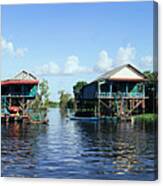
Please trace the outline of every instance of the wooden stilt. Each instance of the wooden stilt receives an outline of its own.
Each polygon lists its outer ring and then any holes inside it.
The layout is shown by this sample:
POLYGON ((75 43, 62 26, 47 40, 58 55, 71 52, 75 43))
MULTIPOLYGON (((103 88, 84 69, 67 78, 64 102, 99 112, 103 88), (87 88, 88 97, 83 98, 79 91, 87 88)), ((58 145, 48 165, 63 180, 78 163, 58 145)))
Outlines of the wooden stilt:
POLYGON ((142 103, 142 110, 144 114, 145 112, 145 100, 143 98, 142 103))
POLYGON ((101 114, 100 111, 101 113, 100 103, 100 99, 98 99, 98 117, 102 116, 101 115, 101 114))

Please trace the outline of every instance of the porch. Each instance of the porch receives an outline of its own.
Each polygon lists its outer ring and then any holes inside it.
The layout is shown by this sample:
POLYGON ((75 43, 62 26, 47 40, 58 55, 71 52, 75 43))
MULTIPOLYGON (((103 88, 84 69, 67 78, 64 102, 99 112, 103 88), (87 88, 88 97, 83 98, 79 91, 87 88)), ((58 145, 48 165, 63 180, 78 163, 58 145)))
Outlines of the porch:
POLYGON ((96 98, 101 99, 118 99, 122 98, 127 99, 140 99, 145 98, 145 84, 141 82, 127 82, 109 81, 100 81, 102 82, 98 82, 98 89, 96 94, 96 98))

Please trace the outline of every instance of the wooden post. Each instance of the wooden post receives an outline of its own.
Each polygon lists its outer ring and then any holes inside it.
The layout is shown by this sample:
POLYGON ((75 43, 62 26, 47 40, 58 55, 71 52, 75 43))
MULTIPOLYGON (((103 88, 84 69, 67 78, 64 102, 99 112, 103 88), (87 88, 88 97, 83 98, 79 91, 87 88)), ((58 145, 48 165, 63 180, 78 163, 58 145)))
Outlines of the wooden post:
POLYGON ((101 94, 100 86, 100 82, 98 82, 98 104, 97 108, 98 112, 98 117, 100 117, 100 111, 101 113, 100 109, 101 111, 100 106, 100 92, 101 94))
POLYGON ((22 101, 23 103, 23 116, 25 113, 25 109, 26 105, 25 98, 24 96, 22 101))
POLYGON ((143 99, 142 102, 142 108, 144 114, 145 112, 145 99, 143 99))
POLYGON ((94 116, 96 117, 97 116, 96 105, 95 103, 94 108, 94 116))
POLYGON ((100 99, 98 97, 97 106, 97 116, 100 117, 100 99))
POLYGON ((9 107, 11 107, 12 103, 11 96, 9 99, 9 107))
POLYGON ((110 111, 112 109, 111 106, 112 108, 111 100, 109 98, 109 105, 110 111))
POLYGON ((128 97, 128 83, 126 83, 126 97, 128 97))
POLYGON ((143 84, 143 97, 145 97, 145 84, 143 84))
POLYGON ((134 112, 135 102, 135 98, 133 98, 132 103, 132 109, 134 112))
POLYGON ((110 94, 112 98, 112 82, 110 82, 110 94))
POLYGON ((130 98, 129 103, 129 109, 131 112, 132 108, 132 100, 130 98))
POLYGON ((126 104, 125 102, 126 108, 125 112, 128 116, 128 110, 129 112, 128 105, 128 99, 126 99, 126 104))

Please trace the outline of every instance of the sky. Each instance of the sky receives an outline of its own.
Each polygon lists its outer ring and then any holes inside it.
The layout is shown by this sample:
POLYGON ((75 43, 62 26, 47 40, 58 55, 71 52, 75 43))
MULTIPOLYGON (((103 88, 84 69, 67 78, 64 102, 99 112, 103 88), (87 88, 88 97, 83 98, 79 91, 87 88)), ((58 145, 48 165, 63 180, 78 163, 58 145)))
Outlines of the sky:
POLYGON ((72 94, 72 87, 77 81, 82 80, 90 82, 106 71, 118 66, 129 63, 133 65, 142 71, 153 69, 153 1, 148 2, 128 2, 98 3, 55 4, 11 5, 3 5, 1 9, 2 17, 2 36, 0 41, 2 48, 2 73, 1 78, 4 79, 12 77, 23 69, 32 73, 40 79, 47 79, 50 87, 50 98, 57 101, 59 97, 58 91, 63 90, 72 94))

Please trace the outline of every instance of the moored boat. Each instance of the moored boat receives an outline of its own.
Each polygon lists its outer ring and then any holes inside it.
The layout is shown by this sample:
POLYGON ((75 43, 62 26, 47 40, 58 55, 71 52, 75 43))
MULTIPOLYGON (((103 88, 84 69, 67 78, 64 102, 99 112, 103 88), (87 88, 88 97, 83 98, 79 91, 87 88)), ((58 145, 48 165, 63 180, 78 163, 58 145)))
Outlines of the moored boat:
POLYGON ((87 122, 88 120, 88 122, 93 121, 98 121, 101 119, 98 117, 80 117, 74 116, 70 116, 69 119, 72 120, 78 120, 87 122))

